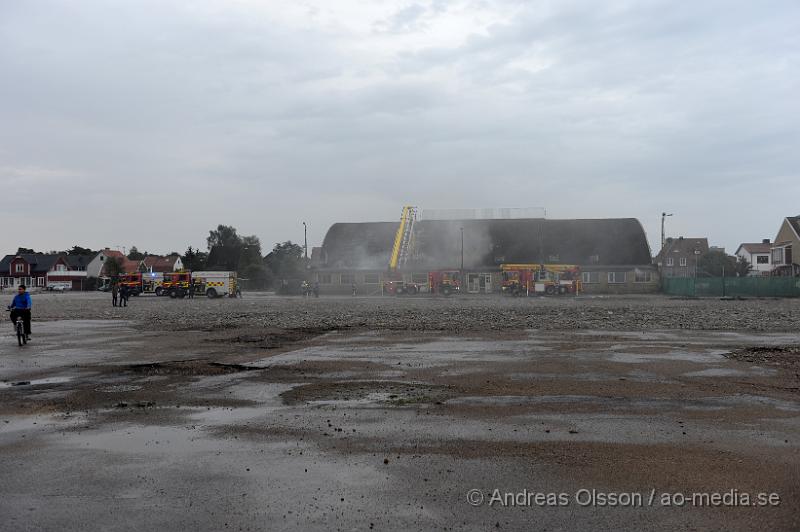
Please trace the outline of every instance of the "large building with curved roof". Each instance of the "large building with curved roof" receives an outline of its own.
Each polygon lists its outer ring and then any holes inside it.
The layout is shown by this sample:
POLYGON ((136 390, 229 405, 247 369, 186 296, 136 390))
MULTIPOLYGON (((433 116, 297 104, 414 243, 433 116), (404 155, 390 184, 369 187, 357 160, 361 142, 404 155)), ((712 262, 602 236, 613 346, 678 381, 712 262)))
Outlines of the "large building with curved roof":
MULTIPOLYGON (((583 273, 583 284, 585 292, 652 292, 658 289, 657 269, 652 265, 651 253, 643 227, 638 220, 633 218, 560 220, 537 218, 522 219, 456 220, 419 220, 414 225, 413 243, 407 261, 400 270, 406 281, 424 282, 429 271, 447 269, 463 269, 468 293, 499 292, 501 264, 522 263, 579 264, 583 273)), ((358 293, 380 293, 383 279, 387 276, 392 247, 400 222, 368 222, 364 223, 335 223, 328 231, 321 247, 313 250, 312 262, 322 293, 350 292, 355 284, 358 293)))

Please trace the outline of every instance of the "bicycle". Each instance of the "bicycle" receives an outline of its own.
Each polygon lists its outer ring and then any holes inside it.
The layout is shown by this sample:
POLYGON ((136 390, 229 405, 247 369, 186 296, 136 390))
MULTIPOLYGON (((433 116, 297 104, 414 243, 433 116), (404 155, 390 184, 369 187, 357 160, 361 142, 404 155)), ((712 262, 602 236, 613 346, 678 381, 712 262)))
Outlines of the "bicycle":
MULTIPOLYGON (((18 344, 20 347, 27 344, 27 337, 24 331, 24 324, 22 316, 17 315, 16 319, 14 323, 18 344)), ((10 312, 14 309, 7 309, 8 312, 10 312)))

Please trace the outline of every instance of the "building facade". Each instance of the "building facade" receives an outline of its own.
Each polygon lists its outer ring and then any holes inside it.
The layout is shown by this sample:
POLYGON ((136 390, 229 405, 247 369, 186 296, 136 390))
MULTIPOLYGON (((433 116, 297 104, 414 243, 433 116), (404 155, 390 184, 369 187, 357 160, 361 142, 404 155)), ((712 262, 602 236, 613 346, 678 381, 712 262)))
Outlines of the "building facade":
POLYGON ((654 261, 658 267, 662 277, 697 277, 698 263, 701 256, 709 252, 708 238, 693 238, 679 237, 677 238, 667 238, 663 248, 656 257, 654 261))
POLYGON ((800 215, 786 218, 783 221, 771 249, 771 258, 774 275, 790 275, 795 276, 800 275, 800 215))
POLYGON ((760 243, 741 243, 735 254, 737 257, 748 261, 751 266, 751 270, 748 275, 751 276, 761 276, 770 275, 772 268, 772 246, 769 239, 765 239, 760 243))
POLYGON ((659 291, 658 269, 652 264, 649 246, 642 225, 635 219, 566 220, 524 219, 488 220, 423 220, 415 223, 413 241, 408 261, 395 272, 389 272, 390 255, 399 224, 395 222, 355 223, 334 224, 327 233, 322 246, 312 249, 310 280, 318 282, 322 294, 342 294, 381 295, 385 281, 400 279, 420 285, 423 291, 427 288, 429 272, 442 270, 459 272, 463 294, 488 294, 501 292, 503 264, 535 264, 578 265, 583 273, 583 291, 587 293, 650 293, 659 291))

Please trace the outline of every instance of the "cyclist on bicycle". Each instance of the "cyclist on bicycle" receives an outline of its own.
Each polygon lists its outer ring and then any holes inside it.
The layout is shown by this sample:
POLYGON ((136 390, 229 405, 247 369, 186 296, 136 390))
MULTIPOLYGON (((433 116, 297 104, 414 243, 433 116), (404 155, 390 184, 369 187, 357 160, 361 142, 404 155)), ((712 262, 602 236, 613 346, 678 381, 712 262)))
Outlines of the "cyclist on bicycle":
POLYGON ((18 288, 18 293, 14 298, 11 305, 8 307, 11 311, 10 320, 15 323, 18 316, 22 318, 24 327, 24 332, 28 340, 30 340, 31 330, 31 315, 32 301, 30 295, 26 290, 26 286, 21 284, 18 288))

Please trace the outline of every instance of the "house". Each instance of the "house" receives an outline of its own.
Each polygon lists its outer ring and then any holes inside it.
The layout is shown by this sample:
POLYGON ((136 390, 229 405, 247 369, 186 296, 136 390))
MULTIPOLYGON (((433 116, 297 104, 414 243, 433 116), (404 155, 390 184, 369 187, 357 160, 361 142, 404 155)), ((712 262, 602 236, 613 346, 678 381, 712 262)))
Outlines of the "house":
POLYGON ((141 261, 139 269, 151 273, 163 273, 183 270, 183 264, 180 255, 170 255, 168 256, 147 256, 141 261))
POLYGON ((53 288, 57 287, 71 289, 81 289, 86 276, 85 272, 76 271, 71 269, 67 256, 63 254, 48 254, 35 253, 31 254, 6 255, 0 262, 0 287, 13 287, 22 284, 32 288, 53 288))
POLYGON ((758 276, 769 275, 773 267, 771 263, 771 252, 772 246, 769 239, 765 239, 760 243, 741 243, 735 254, 738 258, 746 260, 749 262, 752 268, 749 274, 751 276, 758 276))
MULTIPOLYGON (((438 270, 464 270, 464 291, 471 293, 500 292, 502 280, 500 265, 526 263, 573 264, 581 266, 584 291, 588 293, 655 292, 659 286, 657 269, 651 264, 650 249, 642 226, 637 219, 595 219, 557 220, 529 218, 521 219, 422 220, 414 223, 413 244, 407 264, 399 272, 406 281, 425 285, 428 280, 428 272, 438 270)), ((360 294, 380 294, 383 282, 387 279, 389 261, 399 222, 370 222, 366 223, 336 223, 329 229, 321 247, 312 249, 311 265, 314 280, 319 282, 322 293, 350 293, 354 284, 360 294)))
POLYGON ((783 221, 777 235, 771 248, 771 255, 774 275, 782 275, 795 276, 800 275, 800 215, 786 218, 783 221))
POLYGON ((660 270, 662 277, 695 277, 697 272, 697 266, 699 258, 703 255, 709 252, 708 238, 686 238, 682 236, 678 238, 667 238, 663 248, 655 258, 654 261, 660 270))
POLYGON ((109 274, 106 267, 108 260, 113 258, 120 263, 122 272, 130 273, 139 271, 140 266, 139 261, 134 261, 127 258, 121 251, 106 248, 102 250, 88 263, 86 268, 87 276, 95 278, 107 277, 109 274))

